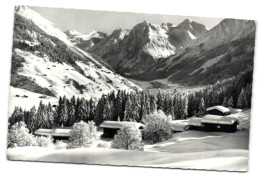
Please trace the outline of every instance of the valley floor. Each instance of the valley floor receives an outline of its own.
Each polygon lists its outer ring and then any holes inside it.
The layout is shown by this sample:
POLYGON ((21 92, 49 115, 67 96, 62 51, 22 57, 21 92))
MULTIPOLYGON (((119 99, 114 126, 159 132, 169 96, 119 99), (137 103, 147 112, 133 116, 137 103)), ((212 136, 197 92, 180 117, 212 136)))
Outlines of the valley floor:
POLYGON ((192 131, 187 131, 179 133, 175 133, 171 139, 160 143, 144 146, 144 151, 132 151, 103 148, 82 148, 65 150, 67 149, 57 150, 48 148, 34 147, 24 147, 7 149, 7 159, 12 160, 41 161, 50 162, 79 163, 91 164, 112 165, 142 166, 147 167, 163 167, 172 168, 195 169, 216 170, 239 171, 247 171, 248 167, 249 135, 249 116, 250 110, 243 112, 243 118, 238 131, 234 133, 214 132, 192 131))
POLYGON ((158 88, 172 92, 177 91, 175 92, 186 93, 199 91, 205 88, 207 86, 184 86, 177 84, 171 83, 167 78, 165 79, 159 79, 151 81, 141 81, 132 79, 128 79, 131 81, 136 85, 144 89, 154 89, 158 90, 158 88))

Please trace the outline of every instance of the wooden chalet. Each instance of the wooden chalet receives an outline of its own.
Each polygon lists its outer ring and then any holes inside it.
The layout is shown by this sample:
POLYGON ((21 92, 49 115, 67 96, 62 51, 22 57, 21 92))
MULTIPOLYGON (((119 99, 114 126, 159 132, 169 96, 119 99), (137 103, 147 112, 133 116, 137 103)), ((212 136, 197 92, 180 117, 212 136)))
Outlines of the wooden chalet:
POLYGON ((68 140, 70 136, 71 127, 56 127, 58 128, 50 129, 39 129, 34 132, 35 135, 40 136, 52 137, 55 141, 58 140, 68 140))
POLYGON ((115 121, 104 121, 100 126, 102 129, 103 127, 103 135, 101 136, 106 137, 114 137, 114 136, 117 132, 119 130, 124 126, 126 125, 131 126, 137 129, 143 129, 145 125, 144 125, 140 123, 135 122, 115 121))

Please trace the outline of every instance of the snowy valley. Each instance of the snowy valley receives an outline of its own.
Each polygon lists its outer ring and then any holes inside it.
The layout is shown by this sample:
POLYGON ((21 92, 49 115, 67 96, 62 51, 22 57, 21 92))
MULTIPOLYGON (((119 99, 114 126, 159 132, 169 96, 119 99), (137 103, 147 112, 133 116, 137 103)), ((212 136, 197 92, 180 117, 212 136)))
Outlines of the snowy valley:
POLYGON ((251 102, 252 95, 255 39, 256 24, 253 20, 223 19, 210 29, 206 26, 212 18, 196 17, 202 23, 197 22, 186 17, 176 16, 180 22, 160 20, 159 15, 152 15, 152 23, 143 18, 141 22, 138 17, 149 17, 141 14, 131 14, 137 17, 124 19, 124 15, 132 15, 120 12, 122 16, 112 17, 109 12, 90 11, 103 17, 104 22, 96 21, 97 26, 84 19, 89 32, 58 28, 46 18, 31 7, 23 6, 15 6, 11 76, 9 95, 8 130, 7 157, 10 160, 35 161, 134 166, 231 171, 248 171, 248 162, 251 102), (132 25, 128 28, 120 27, 119 23, 128 24, 132 19, 132 25), (110 33, 106 27, 110 26, 110 33))

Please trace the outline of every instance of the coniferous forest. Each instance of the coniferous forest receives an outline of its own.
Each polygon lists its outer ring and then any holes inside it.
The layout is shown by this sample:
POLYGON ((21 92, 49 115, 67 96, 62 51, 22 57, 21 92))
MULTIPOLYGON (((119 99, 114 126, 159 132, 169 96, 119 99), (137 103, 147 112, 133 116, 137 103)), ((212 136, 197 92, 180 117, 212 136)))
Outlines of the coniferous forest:
POLYGON ((134 92, 118 91, 117 93, 112 92, 107 95, 104 94, 96 103, 92 99, 88 100, 81 98, 77 98, 74 96, 70 99, 65 96, 63 97, 59 97, 58 105, 45 105, 41 101, 37 109, 33 107, 29 110, 24 110, 17 106, 9 119, 9 127, 19 121, 24 121, 30 131, 33 132, 40 128, 45 128, 50 129, 55 127, 68 126, 72 126, 75 122, 86 121, 84 122, 94 121, 96 125, 100 125, 104 120, 119 121, 131 121, 144 123, 145 116, 157 110, 162 110, 166 115, 170 115, 173 120, 184 119, 194 116, 200 117, 204 115, 206 108, 216 105, 222 105, 226 107, 243 108, 251 108, 252 86, 252 69, 239 74, 238 76, 221 82, 219 82, 200 91, 186 94, 182 94, 177 92, 173 93, 165 90, 154 91, 150 90, 134 92))

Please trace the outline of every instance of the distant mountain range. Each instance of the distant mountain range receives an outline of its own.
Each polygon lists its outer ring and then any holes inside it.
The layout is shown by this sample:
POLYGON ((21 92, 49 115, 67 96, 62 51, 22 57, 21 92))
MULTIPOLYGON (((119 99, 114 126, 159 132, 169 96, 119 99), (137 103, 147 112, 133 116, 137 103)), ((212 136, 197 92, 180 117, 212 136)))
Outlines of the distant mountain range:
POLYGON ((255 33, 256 27, 254 21, 245 20, 225 19, 216 26, 202 35, 197 39, 192 41, 185 49, 180 51, 174 55, 164 59, 160 59, 157 63, 150 67, 147 71, 140 74, 131 75, 130 77, 141 80, 145 80, 166 79, 171 82, 187 85, 203 85, 212 84, 218 81, 226 79, 235 76, 239 73, 249 69, 253 69, 253 64, 255 40, 255 33))
POLYGON ((105 37, 98 43, 89 49, 89 53, 94 53, 107 61, 120 74, 129 78, 146 81, 161 79, 165 79, 172 83, 178 83, 186 85, 204 85, 214 83, 217 81, 232 77, 244 70, 253 68, 253 62, 255 39, 255 31, 256 29, 255 22, 251 20, 225 19, 213 28, 209 30, 203 25, 187 19, 177 26, 173 26, 171 23, 156 25, 150 23, 146 21, 135 26, 130 30, 116 30, 109 36, 105 37), (118 38, 122 32, 122 37, 118 38))

